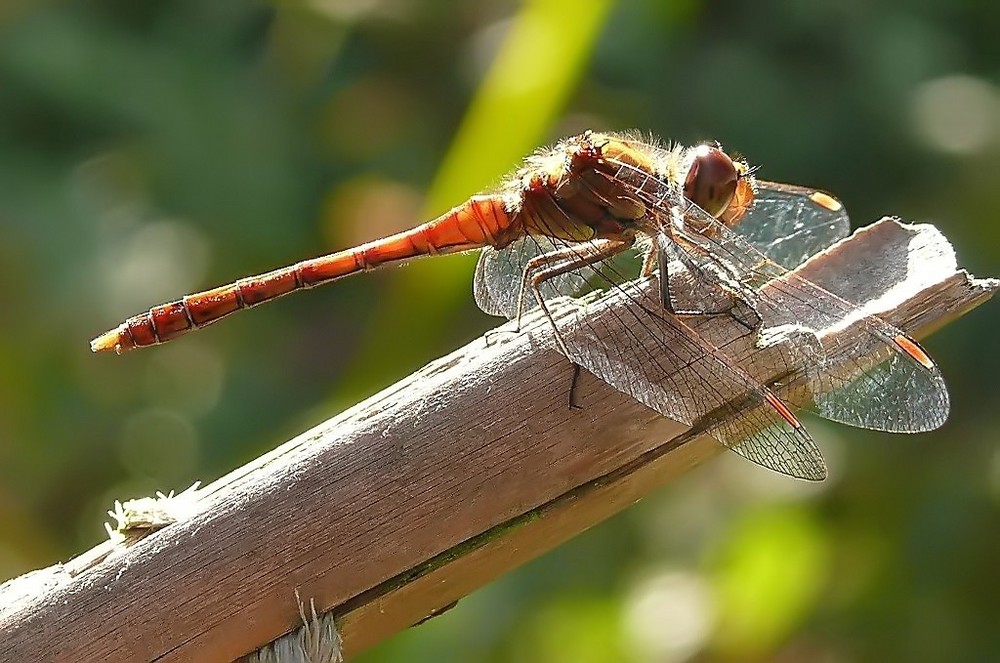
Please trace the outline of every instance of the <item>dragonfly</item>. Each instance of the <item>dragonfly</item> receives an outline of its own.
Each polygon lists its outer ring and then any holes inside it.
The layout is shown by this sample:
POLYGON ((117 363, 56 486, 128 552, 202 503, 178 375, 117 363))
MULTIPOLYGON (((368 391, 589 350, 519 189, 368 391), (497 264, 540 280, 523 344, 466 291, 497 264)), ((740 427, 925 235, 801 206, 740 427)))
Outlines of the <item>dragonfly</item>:
POLYGON ((757 179, 755 170, 714 141, 693 146, 667 145, 638 134, 588 131, 531 154, 497 191, 476 195, 435 219, 393 235, 237 281, 152 308, 91 340, 91 350, 121 352, 167 342, 243 309, 353 274, 420 257, 482 249, 474 277, 474 298, 484 312, 518 321, 537 306, 552 324, 556 346, 572 362, 667 417, 686 424, 763 467, 796 478, 821 481, 828 473, 822 453, 793 411, 804 407, 827 419, 862 428, 901 433, 925 432, 942 426, 949 412, 949 395, 937 365, 914 339, 888 322, 790 270, 849 234, 849 220, 841 201, 820 190, 757 179), (754 338, 755 356, 736 355, 727 341, 697 330, 691 321, 718 316, 733 319, 754 338), (580 309, 576 331, 567 333, 556 322, 550 309, 557 298, 577 299, 596 292, 606 295, 580 309), (603 332, 597 305, 624 319, 626 333, 610 338, 603 332), (754 379, 748 363, 763 360, 770 380, 754 379), (826 330, 850 328, 852 335, 823 334, 826 330))

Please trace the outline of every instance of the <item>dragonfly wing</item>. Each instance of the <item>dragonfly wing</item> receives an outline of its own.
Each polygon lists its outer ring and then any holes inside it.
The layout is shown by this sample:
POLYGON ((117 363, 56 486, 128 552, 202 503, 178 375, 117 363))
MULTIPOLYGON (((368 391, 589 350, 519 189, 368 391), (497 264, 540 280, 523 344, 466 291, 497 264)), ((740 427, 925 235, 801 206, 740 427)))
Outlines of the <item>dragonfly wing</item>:
MULTIPOLYGON (((518 299, 525 268, 532 259, 567 247, 578 246, 582 252, 587 249, 587 242, 572 243, 539 235, 524 235, 503 249, 487 247, 481 251, 474 277, 474 293, 477 304, 487 314, 506 317, 512 319, 517 316, 518 299)), ((543 282, 540 286, 541 295, 546 301, 563 295, 576 298, 607 286, 603 278, 598 278, 592 268, 584 266, 573 271, 558 275, 543 282)), ((612 259, 618 273, 626 280, 638 275, 639 268, 635 266, 635 257, 640 248, 624 251, 622 256, 612 259)), ((526 292, 524 298, 523 314, 538 306, 533 293, 526 292)))
MULTIPOLYGON (((488 246, 481 251, 474 278, 474 293, 477 304, 487 314, 511 318, 516 316, 522 278, 527 264, 531 259, 557 248, 545 237, 524 236, 501 250, 488 246)), ((565 278, 556 277, 552 283, 543 285, 545 294, 553 294, 560 286, 565 287, 565 278)), ((525 297, 525 310, 529 310, 535 303, 533 297, 525 297)))
POLYGON ((824 480, 828 474, 826 464, 821 452, 809 434, 801 427, 792 426, 782 418, 763 413, 757 415, 732 418, 719 427, 709 429, 708 433, 745 458, 764 467, 792 477, 815 481, 824 480), (764 429, 755 429, 763 421, 770 425, 764 429))
POLYGON ((787 268, 794 268, 813 255, 847 236, 850 231, 850 223, 844 206, 829 194, 808 188, 759 180, 755 203, 735 229, 739 235, 774 262, 787 268))
POLYGON ((688 205, 679 224, 662 203, 672 193, 664 182, 652 181, 642 173, 630 173, 632 166, 620 162, 619 181, 634 183, 632 192, 670 230, 679 247, 690 254, 690 261, 715 262, 736 297, 755 309, 762 319, 760 338, 770 338, 772 329, 784 327, 804 331, 786 345, 792 349, 793 362, 774 364, 775 384, 795 406, 810 406, 820 415, 850 425, 894 432, 917 432, 935 429, 946 419, 949 407, 948 393, 936 365, 915 342, 895 327, 844 298, 784 269, 772 256, 792 264, 845 229, 847 220, 839 202, 823 193, 782 185, 764 184, 764 205, 751 211, 751 227, 762 228, 755 215, 765 213, 773 200, 783 214, 755 234, 738 234, 696 206, 688 205), (769 238, 782 223, 799 239, 791 243, 769 238), (780 202, 794 199, 795 205, 780 202))
MULTIPOLYGON (((570 359, 616 388, 666 416, 706 433, 753 461, 784 474, 814 480, 824 478, 826 471, 822 456, 808 434, 776 396, 755 382, 710 341, 664 310, 654 283, 635 281, 650 245, 646 244, 601 260, 579 265, 577 269, 544 281, 540 286, 543 300, 558 296, 575 297, 594 290, 605 291, 604 296, 564 318, 570 323, 559 329, 570 359)), ((516 317, 524 268, 536 257, 557 252, 564 256, 597 255, 586 242, 575 243, 547 237, 527 236, 500 250, 484 249, 477 268, 475 285, 477 302, 486 311, 516 317)), ((534 293, 525 293, 525 304, 534 304, 534 293)), ((733 325, 721 325, 731 334, 733 325)))
MULTIPOLYGON (((818 481, 827 475, 823 456, 803 427, 775 396, 758 384, 712 342, 704 336, 664 310, 653 283, 632 281, 616 285, 611 293, 582 309, 564 337, 571 359, 612 386, 662 414, 708 434, 746 458, 781 474, 818 481)), ((619 275, 600 265, 594 271, 609 282, 618 281, 619 275)), ((721 324, 718 328, 731 336, 733 325, 721 324)))
POLYGON ((761 291, 761 299, 769 309, 780 305, 785 313, 801 321, 823 339, 823 361, 807 366, 803 376, 812 402, 799 402, 803 397, 790 397, 793 402, 831 420, 858 427, 897 433, 926 432, 940 427, 948 417, 950 401, 945 382, 937 366, 916 342, 899 329, 877 316, 868 315, 836 294, 792 273, 774 281, 761 291))
POLYGON ((491 247, 485 247, 480 253, 474 276, 474 294, 475 300, 480 309, 490 315, 512 318, 516 313, 516 304, 520 283, 520 277, 523 267, 519 273, 515 268, 520 258, 516 255, 508 257, 510 247, 502 251, 491 247), (499 283, 505 283, 507 288, 501 288, 499 283))
POLYGON ((950 408, 948 390, 938 370, 928 370, 898 353, 893 353, 890 357, 867 372, 843 383, 831 391, 814 396, 810 409, 825 418, 847 424, 881 431, 911 433, 935 430, 946 421, 950 408))
POLYGON ((757 308, 766 326, 793 321, 827 340, 819 345, 802 345, 799 354, 805 368, 811 402, 801 402, 801 397, 790 397, 793 403, 811 409, 820 416, 849 425, 891 432, 922 432, 938 428, 946 420, 950 405, 946 386, 937 367, 916 342, 900 330, 876 316, 871 315, 836 294, 794 274, 782 274, 777 265, 760 267, 742 238, 720 225, 719 231, 711 240, 709 255, 727 256, 730 263, 742 263, 738 269, 744 270, 744 282, 760 286, 757 296, 757 308))
POLYGON ((820 416, 852 426, 894 432, 923 432, 938 428, 946 420, 950 405, 946 386, 937 367, 921 348, 901 330, 830 291, 794 273, 785 273, 778 265, 763 263, 742 238, 718 223, 718 232, 709 240, 707 255, 722 257, 742 275, 740 280, 756 289, 756 294, 743 295, 756 299, 756 309, 763 321, 762 334, 775 325, 797 325, 813 332, 816 343, 798 344, 799 373, 808 375, 798 383, 806 382, 809 399, 799 396, 789 396, 793 404, 810 409, 820 416))

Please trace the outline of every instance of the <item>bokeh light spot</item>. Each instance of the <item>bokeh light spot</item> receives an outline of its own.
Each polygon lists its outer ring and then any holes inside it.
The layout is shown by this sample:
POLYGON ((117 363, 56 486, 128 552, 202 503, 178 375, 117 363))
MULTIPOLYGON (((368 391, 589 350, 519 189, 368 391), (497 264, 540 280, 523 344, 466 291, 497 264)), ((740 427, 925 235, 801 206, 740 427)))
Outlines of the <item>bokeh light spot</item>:
POLYGON ((960 155, 980 152, 995 142, 1000 122, 1000 94, 994 86, 981 79, 966 75, 953 75, 925 82, 915 90, 913 104, 914 122, 919 135, 928 146, 941 151, 960 155))
POLYGON ((188 224, 173 220, 160 220, 140 225, 115 242, 109 242, 107 250, 102 258, 102 269, 107 286, 104 291, 111 293, 108 302, 109 313, 147 309, 164 301, 176 299, 203 284, 209 256, 208 242, 200 232, 188 224))
POLYGON ((699 576, 691 572, 670 570, 647 578, 638 583, 626 599, 623 616, 625 634, 636 651, 638 660, 663 662, 685 660, 702 648, 710 632, 714 617, 713 599, 707 583, 699 576))

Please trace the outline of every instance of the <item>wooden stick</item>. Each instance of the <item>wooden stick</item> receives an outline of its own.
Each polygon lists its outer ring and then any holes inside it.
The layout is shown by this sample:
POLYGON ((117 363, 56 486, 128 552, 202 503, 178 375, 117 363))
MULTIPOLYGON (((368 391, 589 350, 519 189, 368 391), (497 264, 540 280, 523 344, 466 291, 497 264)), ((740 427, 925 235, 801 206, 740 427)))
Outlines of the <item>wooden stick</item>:
MULTIPOLYGON (((521 334, 494 331, 195 493, 178 520, 131 545, 108 542, 65 564, 27 574, 0 587, 0 628, 3 634, 2 660, 203 661, 230 660, 253 651, 301 625, 300 601, 321 613, 333 611, 347 658, 441 610, 463 596, 617 512, 665 482, 719 452, 721 447, 707 437, 681 436, 686 427, 663 418, 585 373, 578 388, 581 410, 570 410, 567 395, 572 368, 552 347, 552 332, 536 319, 521 334)), ((816 283, 852 293, 853 301, 878 300, 884 317, 913 333, 923 335, 988 299, 999 287, 996 280, 975 280, 956 268, 950 245, 930 226, 906 227, 884 219, 801 268, 816 283)), ((568 305, 555 310, 567 321, 576 309, 568 305)))

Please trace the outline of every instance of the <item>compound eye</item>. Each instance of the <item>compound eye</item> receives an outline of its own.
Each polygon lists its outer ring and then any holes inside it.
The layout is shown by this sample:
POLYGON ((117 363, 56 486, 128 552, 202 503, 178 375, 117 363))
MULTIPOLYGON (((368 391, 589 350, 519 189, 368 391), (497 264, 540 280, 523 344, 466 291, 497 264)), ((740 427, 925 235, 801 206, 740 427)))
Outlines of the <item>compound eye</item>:
POLYGON ((727 209, 737 189, 739 174, 736 166, 730 157, 719 148, 709 145, 701 145, 696 148, 693 159, 684 184, 684 195, 688 199, 716 218, 720 217, 727 209))

